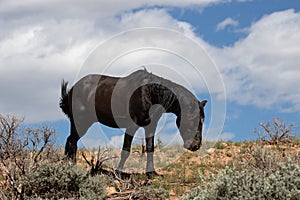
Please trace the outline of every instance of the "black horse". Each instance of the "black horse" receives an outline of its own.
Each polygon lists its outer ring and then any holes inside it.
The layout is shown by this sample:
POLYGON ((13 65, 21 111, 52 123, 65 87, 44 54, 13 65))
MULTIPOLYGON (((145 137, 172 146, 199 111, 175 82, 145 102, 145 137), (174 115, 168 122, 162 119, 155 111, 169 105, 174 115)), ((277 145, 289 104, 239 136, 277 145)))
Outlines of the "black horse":
POLYGON ((146 172, 155 172, 153 163, 154 141, 154 135, 157 124, 160 118, 163 113, 173 113, 177 116, 176 123, 184 143, 184 148, 193 151, 200 149, 202 138, 202 127, 204 119, 204 107, 207 101, 198 101, 196 97, 184 87, 170 81, 157 76, 144 70, 139 70, 123 78, 101 75, 87 75, 80 80, 67 92, 67 82, 63 82, 61 88, 61 94, 60 107, 70 120, 71 128, 71 133, 66 142, 65 151, 65 155, 70 158, 76 163, 77 142, 86 132, 93 123, 98 122, 110 127, 117 128, 126 128, 121 157, 117 171, 122 171, 124 164, 130 153, 131 145, 134 135, 138 128, 142 126, 145 130, 147 159, 146 172))

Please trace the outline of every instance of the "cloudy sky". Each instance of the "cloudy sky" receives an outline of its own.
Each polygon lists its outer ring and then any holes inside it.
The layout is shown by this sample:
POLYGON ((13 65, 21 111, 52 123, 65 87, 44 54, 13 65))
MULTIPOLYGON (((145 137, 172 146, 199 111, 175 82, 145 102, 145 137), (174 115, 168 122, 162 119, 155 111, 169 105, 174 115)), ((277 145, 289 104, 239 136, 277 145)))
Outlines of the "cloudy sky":
MULTIPOLYGON (((222 97, 226 104, 225 124, 221 127, 211 127, 213 104, 208 103, 206 110, 207 115, 206 128, 216 129, 221 128, 221 139, 244 140, 254 138, 253 130, 258 127, 258 123, 268 121, 275 117, 280 117, 287 122, 293 122, 300 127, 300 89, 299 85, 300 75, 300 4, 295 0, 267 0, 263 1, 255 0, 175 0, 161 1, 153 0, 145 1, 141 0, 127 1, 120 0, 112 1, 84 1, 76 0, 71 2, 66 0, 54 1, 47 0, 43 1, 30 0, 26 1, 10 0, 1 0, 0 8, 0 113, 9 113, 25 117, 25 123, 32 124, 49 124, 58 130, 60 139, 64 141, 69 129, 68 122, 58 106, 60 91, 60 83, 63 78, 73 84, 84 64, 94 50, 110 38, 121 33, 139 28, 152 27, 173 30, 189 38, 203 48, 220 74, 226 94, 226 98, 222 97)), ((126 66, 135 66, 139 63, 151 63, 140 58, 161 58, 154 61, 163 65, 178 62, 161 53, 145 51, 129 55, 119 61, 119 68, 114 69, 118 76, 126 66), (136 56, 143 61, 137 62, 136 56)), ((211 96, 201 89, 204 82, 213 81, 215 76, 208 76, 198 82, 187 73, 184 79, 193 80, 191 86, 195 91, 199 99, 206 98, 211 102, 211 96)), ((182 45, 182 52, 191 52, 191 46, 182 45)), ((157 39, 158 46, 166 45, 166 41, 157 39)), ((175 75, 167 78, 180 82, 175 75)), ((213 87, 212 93, 216 94, 221 91, 213 87)), ((211 134, 208 138, 215 139, 216 135, 211 134)), ((117 133, 115 138, 110 138, 119 141, 117 133)), ((93 127, 92 132, 97 131, 97 127, 93 127)), ((173 128, 168 122, 166 126, 173 128)), ((180 67, 184 71, 184 64, 180 67)), ((172 116, 166 117, 172 120, 172 116)))

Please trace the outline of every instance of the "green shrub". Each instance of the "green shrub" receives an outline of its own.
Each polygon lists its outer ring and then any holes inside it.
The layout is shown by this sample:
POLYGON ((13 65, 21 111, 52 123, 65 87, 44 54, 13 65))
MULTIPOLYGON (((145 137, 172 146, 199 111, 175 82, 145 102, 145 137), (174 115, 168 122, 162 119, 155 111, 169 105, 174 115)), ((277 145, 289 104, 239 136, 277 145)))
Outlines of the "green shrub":
POLYGON ((251 167, 257 169, 264 170, 265 172, 270 171, 276 171, 274 170, 278 169, 278 162, 280 161, 280 157, 276 151, 269 150, 264 148, 256 148, 250 152, 252 157, 251 161, 247 161, 250 163, 246 164, 248 165, 243 167, 251 167))
POLYGON ((221 141, 217 141, 214 146, 214 148, 219 149, 224 149, 228 146, 227 145, 225 142, 221 141))
POLYGON ((55 130, 46 126, 39 128, 25 128, 25 126, 21 126, 23 119, 8 114, 4 115, 0 115, 0 174, 5 177, 0 177, 0 179, 4 179, 0 185, 0 199, 22 199, 24 195, 24 183, 22 180, 23 177, 39 168, 41 163, 50 162, 55 163, 62 157, 61 152, 62 152, 59 148, 55 148, 55 142, 56 134, 55 130))
POLYGON ((164 145, 160 137, 158 135, 157 141, 157 145, 156 146, 160 149, 164 147, 164 145))
POLYGON ((131 199, 142 199, 146 200, 159 199, 165 199, 169 197, 169 192, 165 189, 161 187, 157 188, 156 188, 152 186, 143 186, 139 188, 138 188, 134 191, 133 192, 131 196, 131 199))
POLYGON ((229 146, 232 146, 233 145, 233 141, 230 140, 225 143, 229 146))
POLYGON ((234 142, 233 145, 238 147, 242 146, 242 142, 234 142))
POLYGON ((40 168, 34 171, 29 173, 24 177, 25 199, 58 199, 62 198, 89 199, 105 199, 105 185, 103 177, 99 175, 92 177, 90 177, 87 171, 78 167, 74 166, 70 166, 65 164, 45 164, 40 166, 40 168))
POLYGON ((285 165, 281 164, 277 164, 278 170, 272 173, 265 172, 261 169, 252 170, 250 167, 240 171, 233 169, 227 168, 216 176, 209 179, 202 178, 203 187, 198 187, 192 190, 186 195, 181 198, 182 200, 195 199, 209 199, 213 200, 222 199, 226 200, 233 199, 279 199, 286 199, 295 200, 300 199, 300 168, 298 164, 289 160, 285 165))

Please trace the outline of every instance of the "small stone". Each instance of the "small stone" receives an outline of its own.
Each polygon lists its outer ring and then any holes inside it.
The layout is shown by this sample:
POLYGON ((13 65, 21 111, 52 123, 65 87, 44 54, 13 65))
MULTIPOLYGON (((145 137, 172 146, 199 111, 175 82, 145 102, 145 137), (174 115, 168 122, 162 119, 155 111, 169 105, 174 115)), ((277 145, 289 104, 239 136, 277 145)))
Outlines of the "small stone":
POLYGON ((107 187, 106 190, 107 196, 108 196, 117 192, 115 188, 116 187, 107 187))
POLYGON ((225 148, 228 146, 227 143, 223 143, 225 142, 221 143, 221 145, 225 148))
POLYGON ((208 152, 206 153, 211 154, 215 152, 215 148, 211 148, 206 151, 208 152))

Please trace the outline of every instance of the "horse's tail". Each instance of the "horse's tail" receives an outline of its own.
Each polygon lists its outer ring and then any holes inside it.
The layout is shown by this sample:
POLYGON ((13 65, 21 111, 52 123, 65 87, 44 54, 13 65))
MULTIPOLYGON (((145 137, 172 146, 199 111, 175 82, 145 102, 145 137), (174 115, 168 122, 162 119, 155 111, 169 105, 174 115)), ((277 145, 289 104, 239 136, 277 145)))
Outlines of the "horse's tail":
POLYGON ((69 117, 70 117, 70 110, 68 97, 68 93, 67 88, 68 82, 65 82, 63 79, 61 86, 61 96, 59 105, 63 112, 69 117))

